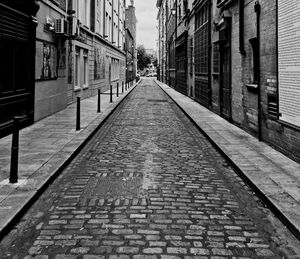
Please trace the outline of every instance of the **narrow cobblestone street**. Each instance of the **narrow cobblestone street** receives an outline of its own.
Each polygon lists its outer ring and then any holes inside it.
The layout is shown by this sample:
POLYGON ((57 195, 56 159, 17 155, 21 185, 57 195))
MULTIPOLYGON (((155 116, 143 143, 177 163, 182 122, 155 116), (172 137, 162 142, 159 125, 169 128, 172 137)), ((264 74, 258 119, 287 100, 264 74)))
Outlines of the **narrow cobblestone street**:
POLYGON ((240 179, 233 169, 163 91, 150 79, 143 79, 142 83, 138 85, 79 154, 46 191, 11 232, 0 244, 0 258, 34 258, 43 259, 52 258, 117 259, 126 258, 142 259, 213 258, 299 258, 295 247, 300 244, 293 237, 240 179))

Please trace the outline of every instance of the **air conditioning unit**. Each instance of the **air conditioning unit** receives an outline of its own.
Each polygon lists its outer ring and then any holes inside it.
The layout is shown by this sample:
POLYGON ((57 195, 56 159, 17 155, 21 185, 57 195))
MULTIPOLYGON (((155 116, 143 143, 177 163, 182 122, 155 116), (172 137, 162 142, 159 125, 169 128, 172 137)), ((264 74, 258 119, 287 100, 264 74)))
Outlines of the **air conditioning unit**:
POLYGON ((66 19, 62 18, 58 19, 56 19, 55 22, 55 33, 60 34, 66 34, 68 33, 67 29, 68 31, 68 21, 66 19))

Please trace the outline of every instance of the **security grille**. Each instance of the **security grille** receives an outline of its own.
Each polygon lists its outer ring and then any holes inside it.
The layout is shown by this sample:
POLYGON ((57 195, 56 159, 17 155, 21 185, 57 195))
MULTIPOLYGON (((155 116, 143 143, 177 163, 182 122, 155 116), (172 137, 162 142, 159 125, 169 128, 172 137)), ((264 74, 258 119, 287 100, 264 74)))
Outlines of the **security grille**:
POLYGON ((210 101, 209 68, 209 57, 210 53, 209 46, 209 22, 210 10, 208 2, 200 7, 196 13, 195 29, 194 40, 194 48, 195 70, 195 97, 198 102, 207 107, 210 105, 210 101))

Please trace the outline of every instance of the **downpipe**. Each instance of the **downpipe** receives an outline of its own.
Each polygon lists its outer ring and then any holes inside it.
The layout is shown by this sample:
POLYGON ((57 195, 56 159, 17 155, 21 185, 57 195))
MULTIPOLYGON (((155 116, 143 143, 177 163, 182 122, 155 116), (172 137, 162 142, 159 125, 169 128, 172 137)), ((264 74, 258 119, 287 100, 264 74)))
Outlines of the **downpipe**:
POLYGON ((262 134, 261 115, 261 75, 260 56, 260 20, 261 6, 259 2, 260 1, 256 1, 254 7, 254 8, 256 15, 257 28, 256 28, 258 47, 258 52, 257 50, 258 60, 258 80, 257 85, 258 95, 257 99, 258 103, 257 105, 258 113, 258 140, 261 141, 262 141, 262 134))

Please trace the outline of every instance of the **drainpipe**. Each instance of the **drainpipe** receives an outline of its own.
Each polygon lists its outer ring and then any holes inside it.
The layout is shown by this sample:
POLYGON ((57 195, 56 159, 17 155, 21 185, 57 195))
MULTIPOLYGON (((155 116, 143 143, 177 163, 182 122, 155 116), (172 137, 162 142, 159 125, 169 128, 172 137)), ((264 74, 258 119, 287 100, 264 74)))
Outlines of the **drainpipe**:
POLYGON ((258 1, 256 1, 255 4, 254 8, 256 15, 257 29, 257 33, 258 55, 259 62, 258 63, 258 80, 257 84, 258 96, 258 108, 257 106, 258 112, 258 140, 261 141, 262 141, 262 134, 261 115, 261 79, 260 57, 260 19, 261 7, 258 1))
POLYGON ((240 0, 239 3, 239 50, 241 55, 246 55, 246 54, 244 46, 244 0, 240 0))

